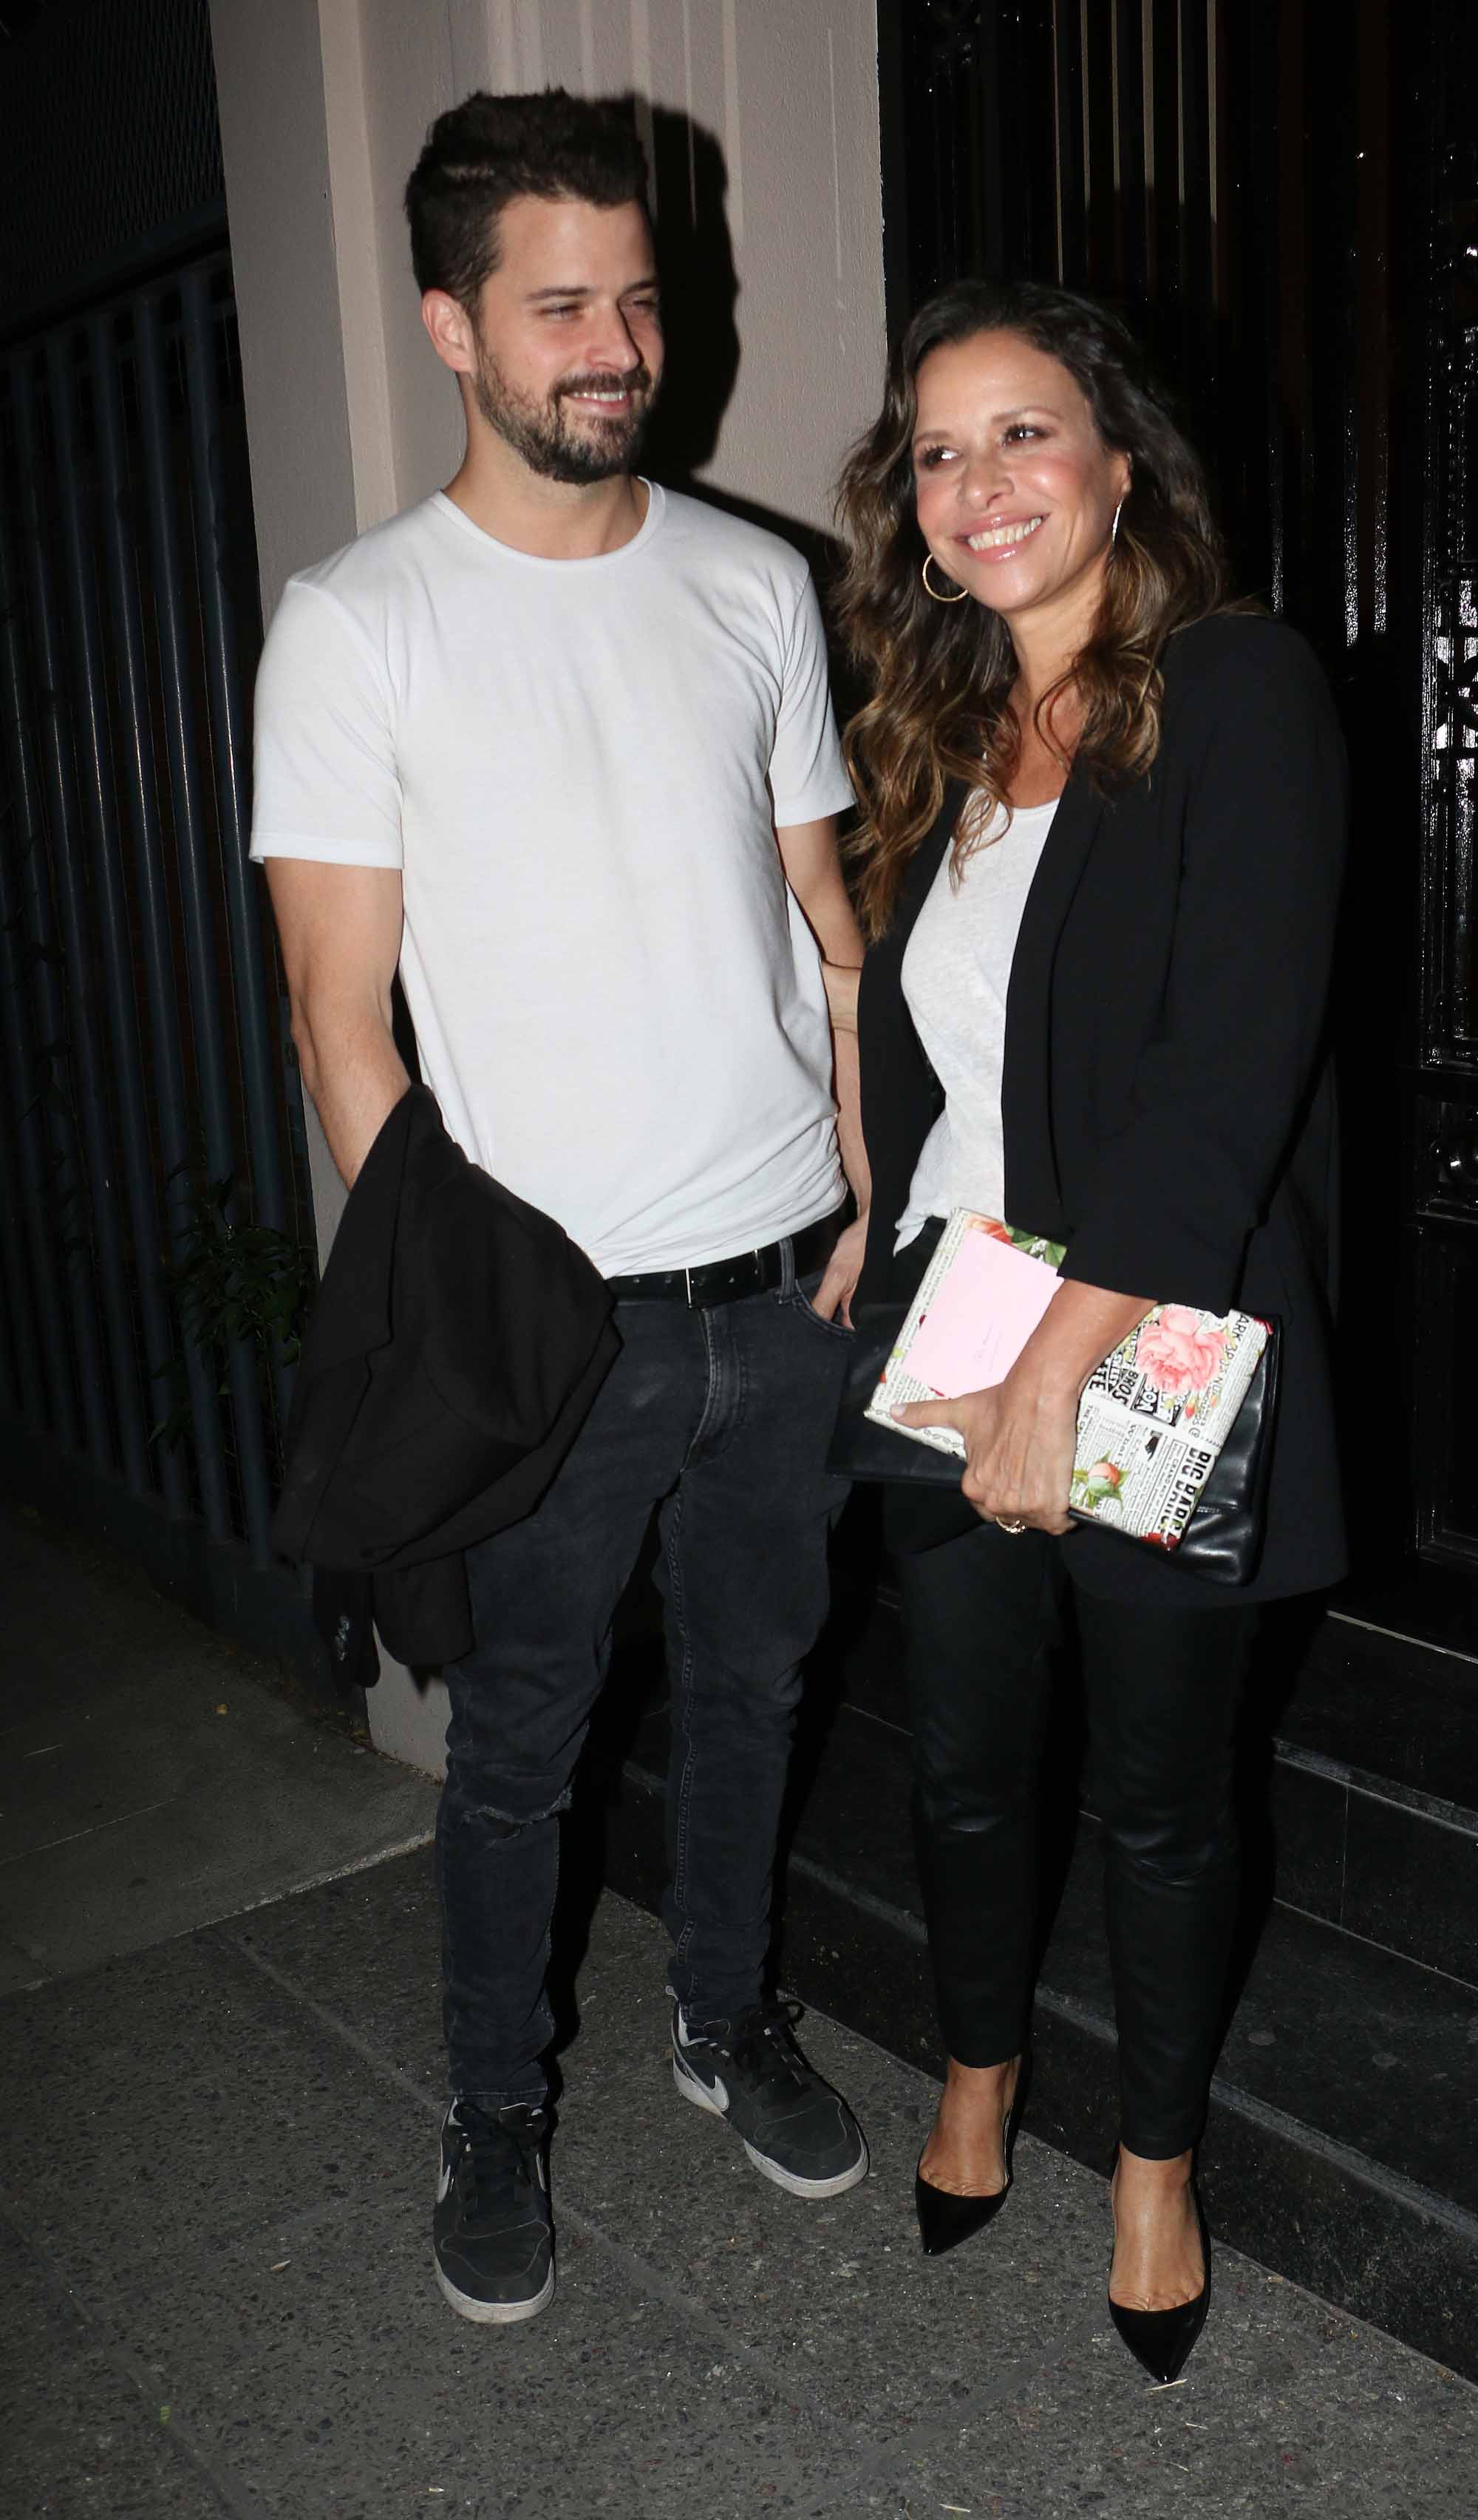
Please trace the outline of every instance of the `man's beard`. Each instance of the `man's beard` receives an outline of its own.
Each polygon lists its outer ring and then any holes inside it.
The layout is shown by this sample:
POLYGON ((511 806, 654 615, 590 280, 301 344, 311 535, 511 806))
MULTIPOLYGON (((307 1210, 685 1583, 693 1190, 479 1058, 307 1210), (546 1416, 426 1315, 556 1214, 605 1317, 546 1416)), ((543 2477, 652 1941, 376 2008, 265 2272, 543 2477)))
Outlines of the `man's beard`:
POLYGON ((644 363, 625 376, 609 372, 577 373, 559 381, 542 403, 517 392, 505 378, 491 352, 479 341, 477 366, 470 381, 478 412, 536 473, 563 483, 592 484, 628 472, 634 463, 654 398, 653 379, 644 363), (574 393, 624 390, 640 398, 635 408, 605 418, 587 412, 577 421, 564 411, 565 399, 574 393))

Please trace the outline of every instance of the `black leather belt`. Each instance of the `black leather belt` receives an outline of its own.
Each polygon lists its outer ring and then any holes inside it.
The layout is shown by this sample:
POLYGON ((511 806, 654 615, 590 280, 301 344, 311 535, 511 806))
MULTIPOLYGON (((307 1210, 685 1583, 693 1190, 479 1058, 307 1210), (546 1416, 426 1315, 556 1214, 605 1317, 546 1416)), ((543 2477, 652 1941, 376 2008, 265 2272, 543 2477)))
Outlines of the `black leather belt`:
MULTIPOLYGON (((778 1240, 762 1248, 689 1269, 676 1269, 608 1278, 606 1282, 618 1302, 663 1299, 681 1301, 692 1308, 718 1305, 776 1288, 784 1278, 784 1240, 778 1240)), ((845 1214, 840 1210, 789 1238, 794 1277, 798 1279, 824 1267, 833 1248, 845 1214)))

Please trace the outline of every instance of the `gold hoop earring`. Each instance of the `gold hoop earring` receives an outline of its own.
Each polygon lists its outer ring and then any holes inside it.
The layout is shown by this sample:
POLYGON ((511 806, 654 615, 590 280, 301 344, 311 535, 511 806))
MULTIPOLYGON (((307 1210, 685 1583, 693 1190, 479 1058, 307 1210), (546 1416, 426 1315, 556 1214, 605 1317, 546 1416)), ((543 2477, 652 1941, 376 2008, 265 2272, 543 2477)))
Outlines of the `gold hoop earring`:
POLYGON ((929 583, 928 571, 933 556, 932 552, 926 553, 921 572, 922 581, 925 591, 934 602, 951 605, 963 600, 966 597, 968 590, 961 585, 953 595, 939 595, 929 583))

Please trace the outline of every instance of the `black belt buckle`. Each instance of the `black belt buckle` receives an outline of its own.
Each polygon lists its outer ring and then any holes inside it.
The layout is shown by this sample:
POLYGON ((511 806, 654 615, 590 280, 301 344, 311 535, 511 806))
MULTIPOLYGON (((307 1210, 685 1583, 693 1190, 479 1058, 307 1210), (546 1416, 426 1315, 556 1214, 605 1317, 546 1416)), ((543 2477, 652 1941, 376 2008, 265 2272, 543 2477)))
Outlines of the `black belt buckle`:
MULTIPOLYGON (((607 1282, 617 1301, 653 1299, 682 1300, 690 1310, 736 1300, 779 1286, 783 1278, 782 1239, 762 1247, 699 1266, 613 1278, 607 1282)), ((794 1273, 798 1279, 826 1261, 835 1241, 841 1221, 841 1213, 818 1221, 791 1238, 794 1273)))
POLYGON ((766 1282, 766 1260, 780 1256, 778 1243, 727 1259, 685 1270, 686 1299, 690 1308, 728 1302, 764 1290, 766 1282))

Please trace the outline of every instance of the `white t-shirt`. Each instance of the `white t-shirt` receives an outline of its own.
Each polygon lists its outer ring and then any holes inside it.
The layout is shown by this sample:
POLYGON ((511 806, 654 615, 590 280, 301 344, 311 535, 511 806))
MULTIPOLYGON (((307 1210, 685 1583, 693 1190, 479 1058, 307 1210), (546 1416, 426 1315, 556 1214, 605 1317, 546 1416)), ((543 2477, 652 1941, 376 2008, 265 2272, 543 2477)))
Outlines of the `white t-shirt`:
POLYGON ((1008 992, 1015 946, 1026 902, 1058 801, 1013 810, 1009 823, 999 806, 956 884, 947 851, 910 936, 902 963, 902 985, 914 1023, 947 1099, 920 1151, 894 1247, 899 1250, 918 1235, 926 1220, 961 1206, 995 1218, 1005 1218, 1004 1148, 1001 1102, 1008 992))
POLYGON ((835 1139, 829 1029, 817 947, 784 879, 773 831, 841 811, 852 801, 831 717, 820 614, 805 563, 781 539, 652 484, 643 527, 623 549, 590 560, 546 561, 498 544, 440 492, 289 583, 266 643, 256 692, 253 854, 403 869, 404 925, 400 969, 425 1075, 450 1132, 472 1159, 560 1223, 605 1275, 696 1264, 758 1246, 830 1212, 844 1195, 835 1139))

